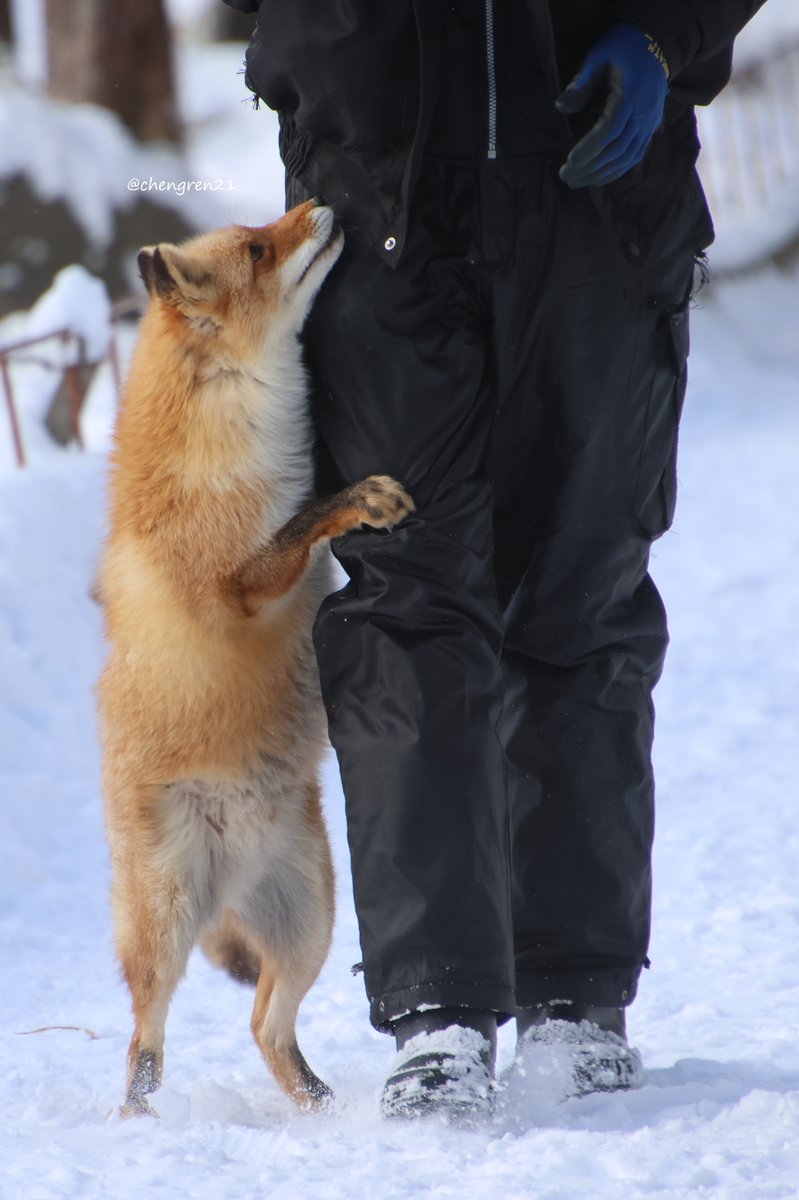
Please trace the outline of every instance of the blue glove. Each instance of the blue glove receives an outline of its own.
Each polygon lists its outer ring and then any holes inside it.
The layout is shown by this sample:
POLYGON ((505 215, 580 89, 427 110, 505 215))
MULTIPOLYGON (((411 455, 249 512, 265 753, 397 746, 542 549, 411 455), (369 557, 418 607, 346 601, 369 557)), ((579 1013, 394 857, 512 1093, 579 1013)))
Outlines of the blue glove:
POLYGON ((602 186, 620 177, 641 161, 655 132, 661 123, 668 86, 667 65, 655 43, 636 26, 623 22, 615 25, 590 49, 580 71, 555 103, 559 111, 567 115, 579 112, 598 96, 607 93, 604 109, 591 130, 574 146, 560 172, 562 180, 572 188, 602 186))

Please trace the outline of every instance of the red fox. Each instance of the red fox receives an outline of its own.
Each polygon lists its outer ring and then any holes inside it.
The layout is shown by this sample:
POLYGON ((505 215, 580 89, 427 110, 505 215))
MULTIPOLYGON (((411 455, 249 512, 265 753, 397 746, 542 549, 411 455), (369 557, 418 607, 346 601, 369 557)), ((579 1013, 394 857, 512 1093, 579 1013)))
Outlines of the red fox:
POLYGON ((393 479, 375 475, 327 499, 312 500, 311 434, 299 334, 314 297, 343 246, 330 209, 307 202, 269 226, 227 228, 178 245, 143 248, 138 263, 150 297, 118 419, 110 489, 110 529, 100 577, 109 653, 99 688, 106 821, 113 866, 113 905, 118 953, 132 997, 134 1022, 123 1116, 152 1113, 147 1097, 161 1085, 166 1012, 195 942, 238 978, 257 983, 251 1026, 256 1042, 280 1086, 303 1108, 315 1108, 329 1100, 330 1091, 308 1066, 295 1040, 296 1010, 327 958, 333 919, 333 871, 317 781, 326 730, 311 639, 315 610, 332 585, 328 556, 313 553, 317 544, 359 526, 390 527, 414 510, 413 501, 393 479))

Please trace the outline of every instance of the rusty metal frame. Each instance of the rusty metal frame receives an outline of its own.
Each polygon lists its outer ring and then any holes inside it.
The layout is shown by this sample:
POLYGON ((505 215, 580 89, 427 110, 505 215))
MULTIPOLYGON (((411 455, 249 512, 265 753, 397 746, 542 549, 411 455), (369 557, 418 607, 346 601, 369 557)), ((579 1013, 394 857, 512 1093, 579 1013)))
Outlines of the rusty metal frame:
POLYGON ((116 330, 119 321, 130 316, 140 316, 146 301, 137 297, 129 297, 115 303, 111 308, 109 344, 105 357, 92 364, 87 357, 84 338, 68 328, 58 329, 46 334, 21 339, 0 347, 0 378, 17 466, 24 469, 27 460, 10 368, 12 361, 33 363, 61 374, 67 392, 71 433, 79 448, 84 449, 80 418, 85 396, 81 383, 81 370, 88 366, 99 366, 108 360, 118 401, 121 393, 122 381, 116 330), (33 348, 57 339, 66 347, 72 340, 77 348, 76 361, 66 365, 41 357, 22 353, 33 348))

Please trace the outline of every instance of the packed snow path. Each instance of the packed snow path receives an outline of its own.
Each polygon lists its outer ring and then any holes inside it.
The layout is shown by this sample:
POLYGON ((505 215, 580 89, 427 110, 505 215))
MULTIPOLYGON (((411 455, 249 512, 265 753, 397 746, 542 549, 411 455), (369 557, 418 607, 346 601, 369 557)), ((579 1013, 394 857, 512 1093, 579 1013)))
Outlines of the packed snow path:
MULTIPOLYGON (((0 740, 0 1196, 5 1200, 83 1200, 324 1198, 612 1200, 652 1197, 782 1200, 799 1195, 799 852, 797 717, 799 702, 799 367, 788 285, 774 280, 726 290, 695 315, 692 366, 680 461, 681 494, 675 530, 655 547, 653 571, 670 609, 673 645, 657 698, 659 795, 653 964, 628 1023, 646 1064, 645 1086, 635 1093, 561 1103, 559 1063, 550 1057, 508 1085, 495 1126, 478 1132, 386 1126, 377 1115, 376 1093, 391 1060, 391 1043, 369 1030, 361 981, 349 973, 359 954, 350 893, 341 795, 332 763, 326 774, 326 807, 339 869, 339 911, 334 952, 301 1011, 300 1040, 310 1062, 337 1090, 342 1110, 331 1116, 299 1116, 270 1079, 248 1034, 250 994, 194 956, 168 1022, 165 1086, 155 1100, 162 1121, 119 1122, 112 1113, 122 1097, 130 1024, 128 998, 115 966, 107 901, 108 861, 102 826, 92 688, 102 660, 99 613, 88 598, 101 529, 104 458, 99 450, 82 457, 39 448, 28 472, 0 471, 0 676, 4 710, 0 740), (81 1031, 22 1032, 52 1026, 82 1026, 81 1031)), ((507 1069, 514 1048, 509 1028, 501 1041, 501 1065, 507 1069)))

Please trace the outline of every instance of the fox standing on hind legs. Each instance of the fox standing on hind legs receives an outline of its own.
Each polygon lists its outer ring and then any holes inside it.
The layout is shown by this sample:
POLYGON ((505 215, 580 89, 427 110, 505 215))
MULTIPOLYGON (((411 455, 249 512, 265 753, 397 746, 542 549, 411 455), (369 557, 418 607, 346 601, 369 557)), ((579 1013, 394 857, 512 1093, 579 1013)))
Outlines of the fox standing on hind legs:
POLYGON ((329 210, 306 203, 264 228, 236 227, 140 252, 139 263, 150 297, 118 422, 111 488, 110 530, 101 583, 110 653, 99 689, 107 824, 113 863, 113 899, 118 951, 132 997, 135 1028, 130 1048, 126 1114, 151 1113, 147 1097, 161 1082, 165 1022, 170 999, 198 939, 213 960, 241 978, 257 980, 251 1031, 278 1083, 301 1107, 317 1107, 331 1094, 304 1061, 295 1037, 296 1010, 327 957, 333 918, 333 873, 320 805, 318 769, 326 738, 310 629, 320 600, 332 588, 327 557, 312 554, 315 544, 361 525, 390 527, 414 509, 400 485, 386 477, 371 477, 326 500, 312 501, 311 435, 298 335, 313 300, 343 243, 329 210))

